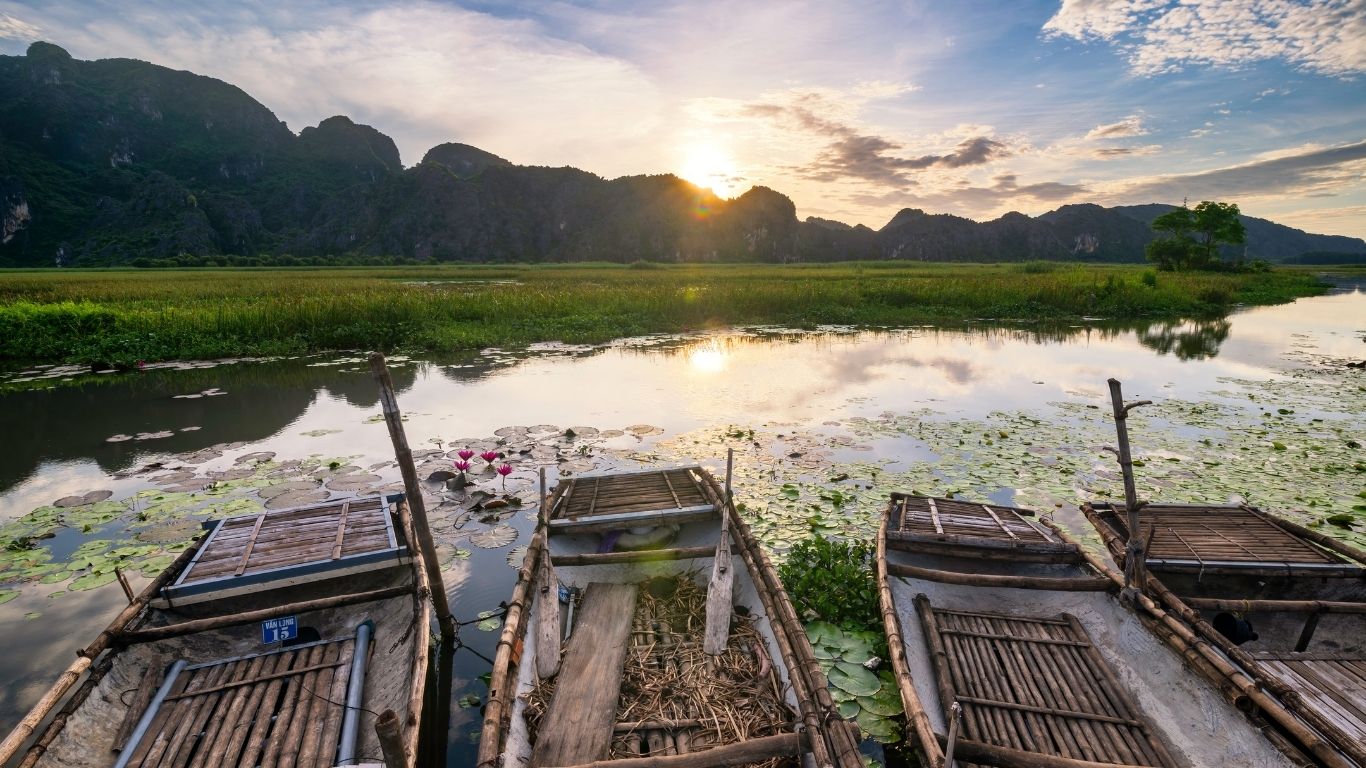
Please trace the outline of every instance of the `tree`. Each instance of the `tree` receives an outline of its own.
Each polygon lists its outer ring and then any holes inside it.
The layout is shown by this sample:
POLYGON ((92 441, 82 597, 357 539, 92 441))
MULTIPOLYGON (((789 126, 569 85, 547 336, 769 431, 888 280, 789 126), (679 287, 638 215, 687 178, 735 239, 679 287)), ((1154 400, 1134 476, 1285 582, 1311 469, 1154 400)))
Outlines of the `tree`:
POLYGON ((1161 235, 1145 248, 1147 258, 1161 269, 1171 271, 1187 269, 1213 269, 1219 267, 1218 247, 1224 244, 1239 244, 1245 241, 1245 230, 1240 218, 1240 212, 1237 204, 1202 201, 1193 209, 1183 206, 1158 216, 1150 226, 1161 235))
POLYGON ((1145 249, 1146 257, 1161 269, 1167 271, 1179 271, 1190 267, 1190 257, 1196 243, 1190 233, 1196 226, 1193 212, 1183 205, 1159 216, 1152 223, 1150 228, 1161 234, 1157 239, 1149 243, 1145 249))
POLYGON ((1217 265, 1219 261, 1217 250, 1219 245, 1224 244, 1236 245, 1245 242, 1246 234, 1237 204, 1203 201, 1194 208, 1194 220, 1195 228, 1202 237, 1200 243, 1202 262, 1202 268, 1211 268, 1217 265))

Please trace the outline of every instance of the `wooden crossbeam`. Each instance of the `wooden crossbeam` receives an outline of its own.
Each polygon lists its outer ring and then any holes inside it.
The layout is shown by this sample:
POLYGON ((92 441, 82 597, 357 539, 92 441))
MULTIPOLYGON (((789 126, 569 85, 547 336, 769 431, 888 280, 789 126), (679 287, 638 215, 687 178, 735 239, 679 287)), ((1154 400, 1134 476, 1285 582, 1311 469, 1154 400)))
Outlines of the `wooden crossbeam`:
POLYGON ((676 506, 681 509, 683 505, 676 491, 675 490, 667 472, 661 473, 670 493, 674 500, 676 506))
POLYGON ((239 576, 243 574, 251 556, 259 534, 267 514, 263 513, 258 515, 238 566, 236 567, 235 575, 239 576))
POLYGON ((983 504, 982 507, 991 517, 996 523, 1010 538, 1015 539, 1019 538, 1013 531, 1008 528, 994 510, 990 506, 983 504))
POLYGON ((335 539, 333 551, 331 559, 335 560, 341 557, 345 535, 348 516, 350 509, 350 502, 344 503, 340 512, 339 521, 335 539))
POLYGON ((942 534, 944 531, 940 518, 937 506, 934 498, 929 498, 928 503, 936 533, 942 534))

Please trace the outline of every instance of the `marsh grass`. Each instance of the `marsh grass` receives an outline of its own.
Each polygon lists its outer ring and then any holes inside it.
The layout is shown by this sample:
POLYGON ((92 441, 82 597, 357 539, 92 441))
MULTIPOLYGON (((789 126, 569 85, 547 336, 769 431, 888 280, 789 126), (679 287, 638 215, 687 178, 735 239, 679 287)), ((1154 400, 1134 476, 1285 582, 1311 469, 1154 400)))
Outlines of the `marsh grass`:
POLYGON ((649 268, 605 264, 326 268, 64 271, 0 271, 0 359, 130 364, 139 360, 303 353, 333 349, 444 351, 548 341, 591 343, 632 335, 759 323, 806 327, 824 324, 895 326, 929 323, 952 326, 987 319, 1066 323, 1097 316, 1118 320, 1219 315, 1236 303, 1269 304, 1322 292, 1323 288, 1308 271, 1280 270, 1258 274, 1176 273, 1145 283, 1143 267, 1058 264, 1042 271, 1033 265, 908 264, 886 262, 806 265, 653 265, 649 268))

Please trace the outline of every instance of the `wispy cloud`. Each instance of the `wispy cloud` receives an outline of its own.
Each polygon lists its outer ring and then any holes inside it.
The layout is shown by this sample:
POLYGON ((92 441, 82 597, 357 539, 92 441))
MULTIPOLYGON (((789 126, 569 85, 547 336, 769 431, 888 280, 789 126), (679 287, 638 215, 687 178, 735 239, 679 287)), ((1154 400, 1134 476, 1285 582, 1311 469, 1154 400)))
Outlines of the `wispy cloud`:
POLYGON ((1144 135, 1148 132, 1143 125, 1141 117, 1134 115, 1114 123, 1101 125, 1094 127, 1085 135, 1085 139, 1089 140, 1110 139, 1132 137, 1144 135))
POLYGON ((1063 0, 1062 6, 1042 28, 1048 36, 1113 42, 1123 51, 1134 73, 1150 75, 1181 70, 1189 64, 1236 68, 1261 61, 1280 60, 1305 71, 1337 76, 1348 76, 1366 72, 1366 3, 1354 0, 1063 0))
POLYGON ((917 183, 911 172, 934 168, 953 169, 982 165, 1010 155, 1011 151, 1004 142, 987 134, 965 137, 951 148, 940 152, 907 155, 904 143, 820 114, 812 107, 822 102, 819 94, 798 94, 792 103, 763 102, 744 105, 740 111, 747 116, 764 118, 814 134, 830 141, 811 162, 801 169, 803 177, 818 181, 832 181, 844 178, 859 179, 886 186, 900 187, 917 183))
POLYGON ((0 39, 7 39, 30 42, 39 38, 42 32, 40 28, 4 12, 0 12, 0 39))
POLYGON ((1310 148, 1298 153, 1281 153, 1268 159, 1192 173, 1167 175, 1126 181, 1111 189, 1109 197, 1126 201, 1177 200, 1186 197, 1193 199, 1235 199, 1264 196, 1302 196, 1360 186, 1366 178, 1366 141, 1328 148, 1310 148))

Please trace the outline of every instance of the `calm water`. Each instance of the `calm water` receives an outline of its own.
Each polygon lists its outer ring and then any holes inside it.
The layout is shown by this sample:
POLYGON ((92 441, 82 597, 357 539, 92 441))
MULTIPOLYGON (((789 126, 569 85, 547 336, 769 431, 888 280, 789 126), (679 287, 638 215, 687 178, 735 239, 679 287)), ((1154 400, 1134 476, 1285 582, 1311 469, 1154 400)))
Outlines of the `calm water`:
MULTIPOLYGON (((1106 377, 1121 378, 1130 397, 1231 404, 1258 402, 1264 386, 1300 403, 1293 411, 1306 441, 1364 432, 1359 396, 1314 398, 1324 383, 1297 378, 1297 373, 1366 358, 1366 294, 1347 284, 1329 296, 1233 314, 1226 321, 1154 325, 1124 329, 1076 328, 1046 335, 1017 327, 955 332, 924 328, 882 332, 723 331, 684 338, 637 339, 593 348, 544 347, 514 352, 491 350, 458 359, 399 361, 393 371, 411 445, 432 452, 421 460, 423 476, 450 463, 439 454, 467 445, 492 446, 499 437, 520 450, 508 491, 528 490, 537 465, 574 471, 641 461, 695 458, 715 466, 728 439, 746 449, 745 494, 762 499, 761 480, 804 477, 819 482, 837 469, 856 474, 881 461, 864 487, 863 515, 844 522, 844 532, 866 530, 868 513, 891 482, 909 481, 920 460, 951 461, 931 437, 947 425, 983 425, 1025 416, 1055 425, 1069 420, 1067 408, 1103 405, 1106 377), (912 417, 930 425, 931 436, 905 426, 912 417)), ((0 522, 12 522, 61 498, 106 489, 126 507, 57 529, 53 537, 30 542, 51 563, 65 562, 84 549, 173 540, 214 506, 239 499, 234 511, 254 510, 267 486, 295 476, 314 478, 334 497, 390 486, 398 478, 372 380, 360 358, 329 356, 87 376, 57 387, 0 394, 0 522), (220 477, 219 496, 206 496, 194 483, 220 477)), ((78 590, 57 575, 21 585, 10 570, 12 595, 0 608, 1 731, 6 731, 125 600, 116 583, 78 590)), ((527 541, 532 522, 524 510, 471 520, 468 496, 435 492, 429 503, 445 555, 446 582, 458 619, 469 622, 507 597, 515 577, 508 552, 527 541)), ((463 627, 451 697, 479 696, 498 633, 463 627)), ((452 706, 449 765, 471 765, 479 708, 452 706)), ((998 475, 952 481, 1008 502, 1016 490, 998 475)), ((1165 416, 1153 424, 1175 441, 1203 427, 1165 416)), ((1056 429, 1029 450, 1045 455, 1068 440, 1056 429)), ((1334 372, 1331 386, 1365 385, 1359 374, 1334 372)), ((943 466, 940 480, 949 484, 959 467, 943 466)), ((1334 486, 1324 493, 1337 499, 1350 492, 1334 486)))

